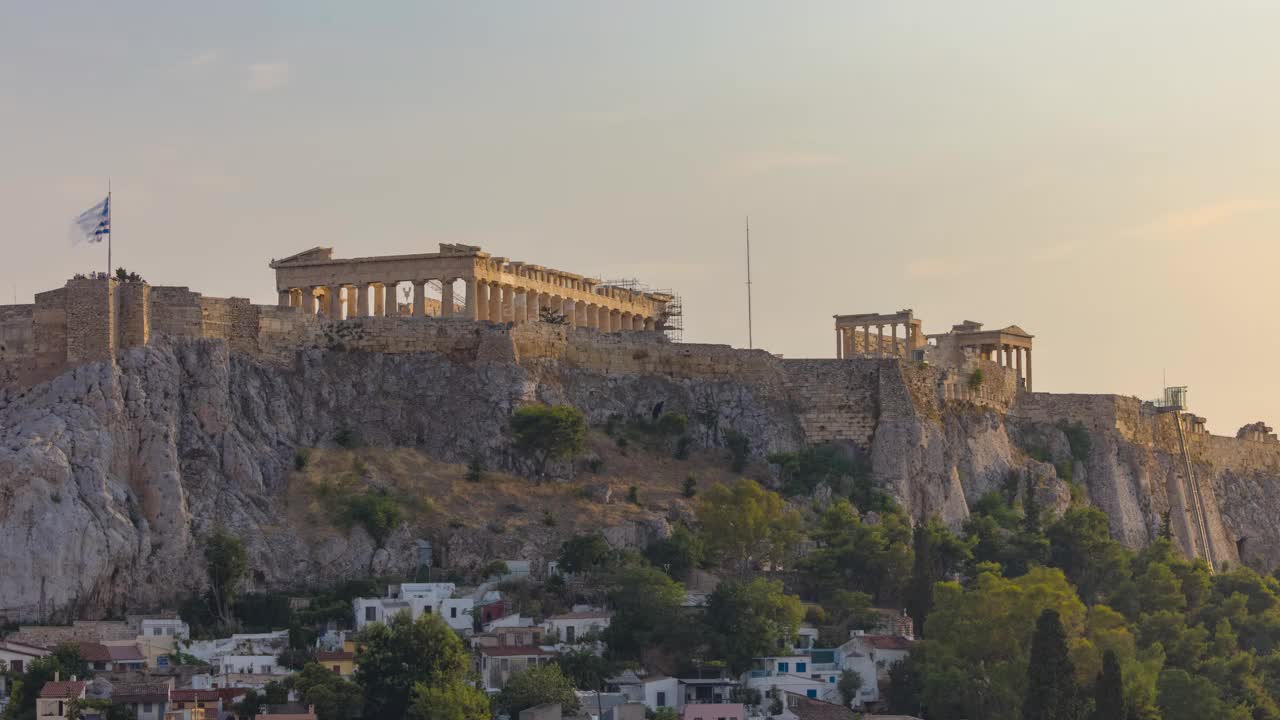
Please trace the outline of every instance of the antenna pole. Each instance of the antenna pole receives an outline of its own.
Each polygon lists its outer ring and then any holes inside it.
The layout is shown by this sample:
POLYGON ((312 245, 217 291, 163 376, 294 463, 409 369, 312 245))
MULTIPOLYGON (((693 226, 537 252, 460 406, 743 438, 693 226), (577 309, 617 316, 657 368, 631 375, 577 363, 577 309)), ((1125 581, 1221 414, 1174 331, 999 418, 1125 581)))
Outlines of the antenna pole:
POLYGON ((750 251, 750 237, 749 216, 747 216, 745 228, 746 230, 746 269, 747 277, 746 281, 747 291, 748 331, 748 348, 753 349, 753 331, 751 274, 750 251))

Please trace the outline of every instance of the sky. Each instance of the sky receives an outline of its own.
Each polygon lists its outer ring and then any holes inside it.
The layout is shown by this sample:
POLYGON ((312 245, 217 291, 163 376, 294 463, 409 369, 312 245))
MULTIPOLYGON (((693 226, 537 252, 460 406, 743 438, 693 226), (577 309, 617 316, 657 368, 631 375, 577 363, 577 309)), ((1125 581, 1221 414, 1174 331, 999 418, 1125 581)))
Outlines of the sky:
POLYGON ((1220 435, 1259 419, 1280 423, 1280 315, 1274 313, 1280 220, 1280 42, 1280 2, 1080 1, 1069 3, 819 0, 425 2, 421 0, 193 3, 0 0, 0 303, 59 286, 73 273, 106 267, 103 247, 70 245, 69 221, 113 188, 116 262, 156 283, 275 303, 269 260, 322 244, 340 257, 434 251, 439 242, 472 243, 498 255, 609 279, 632 277, 683 295, 687 341, 747 345, 744 222, 750 216, 755 345, 789 357, 833 357, 833 315, 913 308, 929 333, 970 318, 996 328, 1016 323, 1035 335, 1035 389, 1158 397, 1162 383, 1190 386, 1190 406, 1220 435))

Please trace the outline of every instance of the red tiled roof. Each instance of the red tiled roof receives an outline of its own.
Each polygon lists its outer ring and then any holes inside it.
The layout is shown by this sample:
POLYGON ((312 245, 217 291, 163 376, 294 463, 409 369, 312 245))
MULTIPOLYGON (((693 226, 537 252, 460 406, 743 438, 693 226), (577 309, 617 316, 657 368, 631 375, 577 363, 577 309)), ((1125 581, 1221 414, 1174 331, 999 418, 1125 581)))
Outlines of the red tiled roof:
POLYGON ((870 646, 877 649, 888 650, 908 650, 915 645, 913 641, 904 637, 897 636, 877 635, 868 635, 863 637, 870 646))
POLYGON ((612 613, 604 611, 589 611, 587 612, 575 612, 552 616, 548 620, 568 620, 591 619, 611 619, 612 613))
POLYGON ((838 704, 830 703, 787 692, 787 708, 800 720, 854 720, 859 717, 852 709, 838 704))
POLYGON ((52 699, 69 698, 78 698, 84 694, 86 683, 82 681, 51 681, 46 683, 41 689, 39 697, 52 699))
POLYGON ((81 656, 86 662, 94 663, 103 662, 144 662, 145 658, 136 645, 118 646, 109 646, 98 643, 88 642, 80 642, 78 645, 81 656))
POLYGON ((205 702, 216 701, 221 698, 221 692, 217 689, 176 689, 171 692, 171 700, 174 702, 192 702, 201 701, 205 702))
POLYGON ((554 656, 558 654, 556 652, 544 650, 536 646, 510 646, 506 647, 484 647, 480 648, 480 653, 487 656, 502 657, 543 656, 554 656))
POLYGON ((315 659, 320 662, 329 661, 337 661, 354 660, 355 654, 351 652, 343 651, 322 651, 316 651, 315 659))

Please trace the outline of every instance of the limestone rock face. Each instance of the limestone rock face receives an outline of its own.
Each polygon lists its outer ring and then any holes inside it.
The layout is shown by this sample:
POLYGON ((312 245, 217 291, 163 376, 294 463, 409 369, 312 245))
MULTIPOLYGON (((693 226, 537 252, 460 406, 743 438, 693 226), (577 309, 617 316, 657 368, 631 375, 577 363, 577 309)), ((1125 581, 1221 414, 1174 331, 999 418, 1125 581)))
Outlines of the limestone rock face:
MULTIPOLYGON (((574 404, 596 425, 615 415, 648 417, 656 406, 686 414, 695 446, 721 448, 724 429, 748 435, 754 460, 805 445, 807 428, 829 433, 870 428, 869 440, 846 443, 870 462, 873 479, 917 518, 937 515, 954 527, 964 521, 971 504, 989 490, 1026 492, 1025 477, 1045 510, 1061 511, 1075 494, 1107 511, 1114 536, 1133 547, 1150 541, 1160 530, 1164 513, 1178 506, 1179 457, 1106 427, 1089 427, 1089 447, 1077 458, 1057 418, 998 413, 963 405, 913 404, 901 377, 876 364, 762 361, 757 377, 586 369, 554 360, 515 361, 497 351, 467 361, 435 353, 390 354, 317 348, 299 351, 289 366, 259 363, 214 340, 158 340, 123 354, 116 364, 87 364, 22 393, 0 394, 0 617, 15 620, 96 616, 169 605, 205 583, 198 538, 219 524, 243 537, 250 555, 253 590, 323 585, 347 578, 410 573, 417 562, 416 537, 403 526, 380 548, 360 529, 311 540, 288 520, 286 488, 296 449, 330 442, 342 430, 355 431, 367 445, 411 446, 442 460, 461 463, 479 454, 489 468, 520 472, 505 426, 514 407, 532 401, 574 404), (859 392, 822 391, 822 371, 859 392), (798 387, 824 404, 801 401, 798 387)), ((1270 569, 1280 563, 1280 462, 1264 444, 1215 438, 1197 441, 1192 461, 1209 509, 1207 523, 1215 559, 1270 569)), ((477 568, 494 559, 552 560, 564 539, 565 530, 542 526, 502 534, 480 527, 449 531, 440 545, 454 567, 477 568)), ((690 503, 680 501, 633 524, 602 523, 600 529, 614 547, 639 547, 671 534, 670 520, 690 520, 690 503)))

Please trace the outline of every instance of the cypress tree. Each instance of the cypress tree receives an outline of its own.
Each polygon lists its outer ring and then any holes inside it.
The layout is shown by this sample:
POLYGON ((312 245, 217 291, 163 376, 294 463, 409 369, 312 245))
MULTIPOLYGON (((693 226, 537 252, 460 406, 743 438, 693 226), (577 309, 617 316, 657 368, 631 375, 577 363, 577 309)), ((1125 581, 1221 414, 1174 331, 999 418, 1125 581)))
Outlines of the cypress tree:
POLYGON ((1069 657, 1064 630, 1058 612, 1047 608, 1040 614, 1033 637, 1028 667, 1028 684, 1023 706, 1023 720, 1077 720, 1080 715, 1080 703, 1079 692, 1074 679, 1074 667, 1069 657))
POLYGON ((935 563, 932 550, 932 542, 924 522, 919 522, 913 530, 914 560, 912 574, 907 590, 906 609, 913 622, 914 632, 917 637, 923 637, 926 618, 933 607, 933 586, 936 580, 935 563))
POLYGON ((1102 669, 1097 678, 1095 693, 1095 707, 1091 720, 1125 720, 1127 711, 1123 694, 1123 685, 1121 668, 1118 659, 1113 650, 1108 650, 1104 653, 1102 669))

